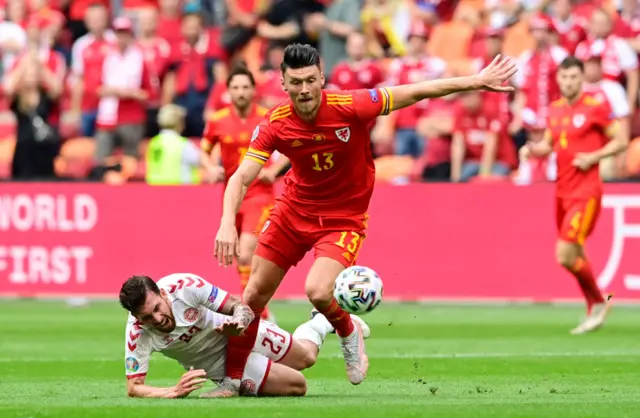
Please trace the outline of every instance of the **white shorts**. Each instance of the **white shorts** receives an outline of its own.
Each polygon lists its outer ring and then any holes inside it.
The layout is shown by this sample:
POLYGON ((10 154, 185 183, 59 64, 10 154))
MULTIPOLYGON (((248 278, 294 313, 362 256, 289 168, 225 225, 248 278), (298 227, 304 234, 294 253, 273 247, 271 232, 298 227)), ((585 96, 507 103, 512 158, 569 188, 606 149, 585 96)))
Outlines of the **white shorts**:
POLYGON ((276 325, 266 321, 261 320, 260 322, 258 334, 254 348, 248 359, 242 378, 241 391, 243 395, 258 395, 266 382, 268 377, 272 362, 278 362, 287 354, 291 347, 292 343, 292 335, 283 330, 276 325))

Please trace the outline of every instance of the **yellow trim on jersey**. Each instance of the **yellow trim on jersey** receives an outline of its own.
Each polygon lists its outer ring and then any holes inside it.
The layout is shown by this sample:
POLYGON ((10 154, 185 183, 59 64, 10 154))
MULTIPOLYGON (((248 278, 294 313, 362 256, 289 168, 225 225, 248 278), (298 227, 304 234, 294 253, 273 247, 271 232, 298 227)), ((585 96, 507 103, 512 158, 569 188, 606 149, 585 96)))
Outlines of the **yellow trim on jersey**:
POLYGON ((209 120, 214 122, 219 120, 222 119, 230 114, 230 109, 228 108, 225 108, 218 110, 209 114, 209 120))
POLYGON ((381 108, 380 115, 388 115, 391 113, 393 102, 393 98, 391 93, 389 89, 385 88, 380 88, 378 90, 382 99, 382 104, 381 108))
POLYGON ((552 102, 551 105, 553 107, 558 107, 563 106, 566 102, 566 101, 563 97, 552 102))
POLYGON ((247 153, 244 157, 245 158, 258 163, 262 165, 263 165, 267 162, 266 161, 255 157, 247 153))
POLYGON ((200 145, 201 149, 207 153, 210 153, 213 148, 213 144, 206 138, 201 138, 200 145))
POLYGON ((267 158, 271 157, 270 156, 270 154, 266 152, 258 150, 255 149, 250 147, 247 151, 247 153, 250 153, 267 158))
POLYGON ((611 139, 615 137, 618 133, 620 129, 620 124, 618 120, 614 120, 604 130, 607 137, 611 139))
POLYGON ((256 112, 259 116, 263 117, 267 114, 269 110, 266 108, 262 106, 257 106, 257 108, 256 112))
POLYGON ((348 95, 339 94, 331 93, 326 94, 326 103, 331 106, 349 105, 353 105, 353 96, 348 94, 348 95))
POLYGON ((286 105, 275 110, 271 115, 269 121, 271 123, 279 119, 285 118, 291 115, 292 113, 290 107, 286 105))
POLYGON ((327 93, 327 100, 332 99, 339 99, 337 100, 344 99, 352 99, 353 97, 352 95, 348 94, 341 94, 331 93, 327 93))

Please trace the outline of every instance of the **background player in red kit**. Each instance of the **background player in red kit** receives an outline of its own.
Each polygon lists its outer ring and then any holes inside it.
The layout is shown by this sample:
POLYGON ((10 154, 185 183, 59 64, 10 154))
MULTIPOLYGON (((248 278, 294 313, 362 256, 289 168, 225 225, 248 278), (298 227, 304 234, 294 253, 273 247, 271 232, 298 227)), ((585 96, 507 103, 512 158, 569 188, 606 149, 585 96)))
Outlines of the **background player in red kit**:
POLYGON ((239 168, 229 181, 224 198, 223 215, 216 239, 215 255, 222 264, 229 265, 237 248, 236 213, 242 198, 242 189, 252 183, 271 154, 277 150, 290 158, 292 168, 285 178, 285 188, 262 231, 252 263, 252 273, 243 298, 257 316, 249 322, 246 318, 233 324, 242 335, 230 338, 227 350, 227 376, 219 388, 211 393, 212 397, 238 396, 242 372, 257 335, 258 317, 278 287, 288 269, 299 262, 307 251, 314 250, 315 260, 307 276, 305 287, 307 296, 317 310, 325 316, 335 329, 340 341, 350 382, 357 385, 364 380, 368 369, 362 330, 337 304, 332 293, 335 278, 346 267, 354 264, 365 238, 368 205, 373 191, 375 169, 370 149, 369 127, 376 117, 414 104, 422 100, 465 90, 484 89, 496 91, 512 91, 502 84, 516 72, 515 65, 511 60, 498 57, 477 76, 438 80, 378 89, 337 92, 322 91, 326 79, 321 71, 319 52, 309 45, 291 44, 286 49, 281 67, 284 86, 290 97, 272 110, 253 133, 251 146, 239 168))
POLYGON ((599 162, 624 150, 627 144, 626 136, 622 135, 609 104, 582 91, 584 72, 584 63, 574 57, 568 57, 561 63, 557 73, 557 78, 563 97, 552 103, 549 112, 544 140, 537 143, 530 143, 521 150, 521 158, 527 159, 529 155, 544 156, 557 152, 556 219, 559 235, 556 247, 557 261, 576 278, 585 298, 587 306, 587 318, 571 333, 580 334, 594 330, 603 324, 610 307, 609 296, 605 297, 599 289, 593 272, 585 256, 584 245, 586 239, 592 232, 599 215, 603 187, 599 172, 599 162))
MULTIPOLYGON (((228 181, 240 164, 249 146, 251 134, 267 112, 267 109, 258 106, 255 100, 255 81, 251 72, 245 67, 239 66, 231 71, 227 80, 227 88, 231 98, 232 104, 216 112, 207 120, 201 144, 203 150, 212 156, 214 164, 220 168, 218 181, 228 181), (221 159, 222 167, 218 165, 221 159)), ((237 214, 235 223, 239 236, 237 256, 237 264, 242 290, 246 287, 251 271, 251 260, 257 244, 256 232, 262 228, 274 203, 274 182, 277 175, 288 161, 285 157, 281 157, 276 164, 262 170, 257 179, 247 187, 245 197, 237 214)), ((266 308, 262 313, 262 319, 273 319, 266 308)))

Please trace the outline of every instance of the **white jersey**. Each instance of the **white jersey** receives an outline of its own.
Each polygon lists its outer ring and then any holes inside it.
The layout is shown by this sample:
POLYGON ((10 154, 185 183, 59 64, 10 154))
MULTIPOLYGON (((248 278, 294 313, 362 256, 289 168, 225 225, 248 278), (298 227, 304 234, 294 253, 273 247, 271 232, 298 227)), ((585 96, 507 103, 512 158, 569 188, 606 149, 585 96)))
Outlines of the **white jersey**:
POLYGON ((227 339, 213 330, 222 324, 227 316, 216 312, 220 310, 228 298, 227 292, 214 286, 199 276, 185 273, 176 273, 160 279, 157 283, 158 287, 166 292, 171 303, 176 325, 175 329, 170 333, 166 334, 144 325, 129 313, 126 330, 125 357, 126 374, 128 378, 147 375, 150 356, 154 352, 160 352, 166 356, 176 360, 186 369, 192 368, 205 370, 209 379, 218 380, 224 377, 225 352, 227 339))
MULTIPOLYGON (((215 332, 215 328, 222 324, 228 316, 217 312, 222 309, 229 297, 227 292, 218 288, 197 275, 186 273, 175 273, 160 279, 156 284, 167 293, 175 319, 176 327, 171 333, 163 333, 144 325, 129 313, 125 337, 125 365, 127 378, 141 377, 147 375, 150 357, 153 352, 159 352, 168 357, 176 360, 187 370, 191 367, 205 370, 209 380, 220 381, 225 377, 225 369, 227 338, 215 332)), ((271 361, 278 362, 287 354, 292 344, 292 338, 289 333, 266 321, 260 321, 257 339, 243 376, 243 385, 245 380, 249 381, 247 392, 256 394, 268 374, 271 361)))

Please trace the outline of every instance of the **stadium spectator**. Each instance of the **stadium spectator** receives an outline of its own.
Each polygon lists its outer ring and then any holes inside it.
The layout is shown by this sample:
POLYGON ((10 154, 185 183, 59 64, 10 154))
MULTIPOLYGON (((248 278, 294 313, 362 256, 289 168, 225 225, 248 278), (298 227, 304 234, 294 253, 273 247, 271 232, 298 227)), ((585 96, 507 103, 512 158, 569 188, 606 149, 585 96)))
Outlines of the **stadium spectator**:
POLYGON ((224 0, 227 13, 227 23, 223 29, 222 38, 222 44, 226 51, 230 55, 244 47, 255 35, 259 19, 265 13, 271 2, 263 2, 251 0, 224 0))
POLYGON ((422 177, 425 181, 447 181, 450 179, 451 167, 451 163, 450 159, 451 155, 451 136, 453 131, 455 116, 459 108, 459 103, 458 99, 455 95, 442 98, 429 100, 428 105, 418 121, 417 128, 418 134, 425 138, 429 138, 429 144, 420 164, 423 166, 422 177))
POLYGON ((138 11, 138 28, 139 32, 138 41, 138 45, 142 48, 145 60, 145 64, 150 73, 151 80, 159 85, 154 85, 147 103, 147 118, 146 137, 152 137, 158 133, 157 117, 159 108, 161 104, 161 90, 160 85, 165 75, 171 54, 171 47, 168 41, 158 36, 158 13, 157 9, 147 7, 138 11))
POLYGON ((151 74, 145 63, 143 50, 135 44, 131 19, 124 17, 114 19, 113 26, 117 39, 116 45, 109 48, 104 60, 101 73, 101 84, 98 91, 100 97, 97 114, 97 123, 95 161, 99 164, 105 164, 107 159, 112 155, 116 143, 121 143, 125 157, 138 158, 138 146, 145 133, 146 111, 146 102, 150 96, 152 88, 151 74))
POLYGON ((367 50, 370 55, 374 57, 381 58, 387 56, 402 56, 406 53, 405 44, 411 25, 411 18, 410 11, 406 4, 398 0, 366 0, 361 13, 362 25, 367 42, 367 50))
POLYGON ((576 56, 584 61, 592 55, 601 55, 604 77, 621 82, 626 86, 627 98, 631 112, 635 112, 638 95, 638 90, 640 86, 640 76, 638 70, 638 58, 636 53, 625 40, 612 32, 613 24, 611 16, 604 9, 596 9, 591 16, 588 29, 588 39, 580 43, 576 49, 576 56))
POLYGON ((337 64, 334 69, 329 78, 329 83, 332 88, 343 90, 369 89, 373 88, 384 81, 384 74, 377 61, 366 58, 366 48, 364 36, 361 33, 355 32, 350 34, 347 40, 347 49, 348 59, 337 64))
POLYGON ((465 182, 476 176, 484 177, 495 176, 507 176, 515 165, 516 154, 512 142, 507 133, 505 124, 500 120, 500 116, 495 109, 483 107, 482 93, 472 91, 461 93, 461 107, 455 117, 451 150, 451 181, 456 182, 465 182))
POLYGON ((186 124, 184 135, 188 137, 199 137, 202 133, 204 126, 203 116, 209 92, 215 81, 224 79, 224 64, 222 60, 223 56, 216 43, 202 27, 202 17, 196 13, 190 13, 183 16, 181 29, 183 37, 181 43, 173 48, 167 73, 164 80, 163 89, 163 104, 174 102, 187 110, 186 124))
MULTIPOLYGON (((598 99, 602 101, 607 101, 611 107, 614 115, 620 122, 620 128, 624 137, 629 139, 630 135, 630 110, 626 98, 626 93, 623 86, 616 81, 604 78, 602 67, 602 57, 599 55, 593 55, 585 61, 585 82, 582 87, 584 91, 591 94, 598 99)), ((620 155, 603 159, 600 163, 600 172, 603 180, 613 180, 621 177, 624 173, 624 166, 625 154, 621 153, 620 155)))
POLYGON ((423 22, 429 26, 433 26, 440 22, 450 21, 453 17, 460 0, 414 0, 409 2, 412 17, 423 22))
POLYGON ((9 0, 6 7, 6 14, 5 10, 1 10, 2 15, 0 19, 0 47, 2 62, 2 69, 0 69, 0 77, 7 69, 11 68, 16 57, 26 46, 27 42, 26 33, 22 26, 26 18, 26 4, 21 0, 9 0))
MULTIPOLYGON (((438 57, 426 55, 427 44, 429 32, 423 21, 416 21, 412 26, 406 48, 406 56, 399 58, 395 58, 390 65, 388 82, 392 85, 407 84, 434 79, 443 76, 447 68, 447 64, 438 57)), ((417 158, 423 155, 426 141, 430 138, 420 136, 416 130, 419 118, 424 112, 428 102, 420 102, 413 106, 397 111, 394 115, 395 145, 395 154, 410 156, 417 158)))
MULTIPOLYGON (((74 0, 69 2, 69 18, 68 27, 71 33, 72 40, 74 43, 80 38, 88 33, 96 32, 96 27, 90 27, 96 22, 87 22, 87 16, 88 10, 100 6, 107 12, 110 4, 110 0, 74 0)), ((106 17, 105 19, 105 26, 106 24, 106 17)))
POLYGON ((613 30, 616 35, 626 40, 627 42, 636 53, 640 53, 640 6, 637 0, 622 0, 619 16, 615 19, 614 28, 613 30))
POLYGON ((334 66, 339 62, 347 59, 346 42, 349 35, 354 32, 360 31, 361 26, 360 11, 360 0, 333 0, 328 6, 326 10, 326 20, 324 26, 324 30, 321 31, 319 39, 319 46, 323 61, 325 74, 332 74, 334 66))
POLYGON ((519 70, 514 80, 518 90, 515 97, 514 116, 510 129, 513 134, 523 128, 527 130, 530 139, 536 141, 542 138, 546 123, 546 118, 548 107, 552 101, 556 100, 561 96, 556 79, 556 70, 559 64, 568 54, 563 48, 551 44, 554 28, 551 20, 547 15, 535 14, 529 21, 530 30, 535 42, 535 48, 522 54, 519 58, 519 70))
POLYGON ((273 107, 289 97, 282 85, 282 77, 280 67, 284 53, 284 46, 280 43, 272 43, 267 50, 265 62, 262 67, 260 73, 259 82, 257 90, 259 101, 264 107, 269 108, 273 107))
POLYGON ((62 86, 51 72, 41 63, 36 46, 31 46, 26 56, 22 59, 14 70, 6 77, 4 85, 5 93, 11 100, 11 109, 17 119, 16 145, 12 161, 11 174, 13 179, 24 180, 44 180, 54 178, 54 159, 58 154, 60 146, 59 138, 56 129, 48 122, 55 101, 61 93, 62 86))
POLYGON ((71 105, 72 119, 80 124, 80 132, 85 136, 94 137, 99 98, 98 91, 101 81, 103 61, 107 52, 115 41, 115 35, 108 27, 108 9, 100 3, 93 3, 86 9, 85 22, 89 32, 75 41, 72 48, 72 64, 71 69, 72 73, 71 86, 72 98, 71 105))
POLYGON ((572 13, 572 0, 555 0, 551 2, 551 9, 554 29, 555 43, 564 49, 570 54, 574 54, 578 44, 586 39, 587 35, 583 23, 572 13))
POLYGON ((159 13, 158 36, 168 41, 172 48, 176 48, 183 40, 182 31, 182 13, 181 6, 182 0, 159 0, 159 13))

